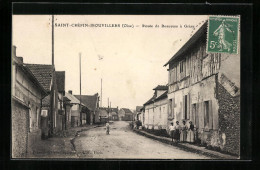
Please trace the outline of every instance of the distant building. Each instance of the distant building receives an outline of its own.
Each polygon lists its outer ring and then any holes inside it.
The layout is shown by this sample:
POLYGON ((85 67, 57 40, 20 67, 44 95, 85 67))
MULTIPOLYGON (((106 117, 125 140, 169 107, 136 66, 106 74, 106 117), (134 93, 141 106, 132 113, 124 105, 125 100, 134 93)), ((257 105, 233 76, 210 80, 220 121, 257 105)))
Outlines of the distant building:
POLYGON ((41 112, 41 104, 42 100, 47 94, 44 88, 35 77, 31 71, 24 65, 22 57, 16 57, 16 48, 17 47, 13 46, 12 57, 12 111, 11 115, 12 121, 12 138, 11 136, 12 144, 12 158, 19 158, 26 157, 27 153, 31 152, 32 145, 40 140, 41 140, 41 120, 40 116, 41 112))
POLYGON ((71 127, 76 127, 86 124, 86 117, 87 109, 83 102, 79 103, 81 102, 72 94, 72 90, 69 90, 67 94, 67 92, 65 92, 65 97, 70 100, 71 110, 71 127), (82 119, 82 123, 81 125, 80 116, 82 119))
POLYGON ((142 117, 141 112, 142 114, 141 108, 142 110, 143 106, 136 106, 136 116, 135 120, 137 120, 142 121, 142 117))
MULTIPOLYGON (((81 95, 81 101, 88 109, 88 111, 86 117, 86 122, 83 123, 86 124, 84 123, 88 124, 91 124, 91 126, 94 122, 95 124, 95 116, 97 113, 97 111, 99 107, 99 97, 97 92, 96 94, 92 95, 81 95)), ((80 100, 80 95, 73 95, 79 100, 80 100)))
POLYGON ((134 117, 133 116, 133 112, 127 108, 121 108, 119 111, 118 117, 119 115, 119 120, 128 121, 132 121, 134 117))
POLYGON ((197 131, 197 142, 210 146, 219 148, 224 151, 239 155, 240 149, 240 54, 216 53, 206 54, 206 45, 207 21, 201 27, 165 65, 168 66, 169 76, 169 82, 168 97, 169 107, 168 116, 169 120, 174 122, 179 121, 180 123, 184 120, 187 122, 192 121, 196 127, 197 131))
POLYGON ((168 119, 167 112, 168 106, 167 91, 168 87, 166 86, 158 85, 157 87, 152 90, 154 90, 154 94, 153 97, 148 100, 144 105, 144 118, 143 116, 144 121, 142 122, 144 122, 143 126, 148 129, 166 129, 167 127, 167 123, 168 119))

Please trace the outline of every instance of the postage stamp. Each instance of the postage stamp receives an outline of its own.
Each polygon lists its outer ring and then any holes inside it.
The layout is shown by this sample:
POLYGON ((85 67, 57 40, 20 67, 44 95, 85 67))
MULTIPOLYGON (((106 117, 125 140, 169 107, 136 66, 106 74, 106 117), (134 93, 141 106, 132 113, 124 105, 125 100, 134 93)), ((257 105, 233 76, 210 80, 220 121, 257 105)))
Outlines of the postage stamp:
POLYGON ((239 19, 240 19, 237 15, 236 17, 230 16, 209 16, 208 24, 207 43, 207 53, 230 53, 237 54, 238 52, 238 44, 239 38, 238 40, 239 33, 238 35, 239 23, 239 19))

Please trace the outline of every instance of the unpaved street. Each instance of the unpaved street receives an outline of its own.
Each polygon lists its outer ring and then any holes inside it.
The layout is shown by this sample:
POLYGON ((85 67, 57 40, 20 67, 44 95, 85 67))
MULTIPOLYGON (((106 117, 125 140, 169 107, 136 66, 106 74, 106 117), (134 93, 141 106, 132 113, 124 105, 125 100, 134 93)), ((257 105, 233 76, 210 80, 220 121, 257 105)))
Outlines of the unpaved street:
POLYGON ((133 132, 129 129, 128 122, 118 121, 110 125, 110 135, 106 135, 105 131, 105 127, 100 127, 96 128, 80 133, 80 136, 76 138, 74 142, 76 151, 79 158, 120 158, 127 159, 125 158, 136 159, 184 159, 211 159, 211 158, 201 155, 181 150, 173 146, 156 141, 137 134, 133 132))

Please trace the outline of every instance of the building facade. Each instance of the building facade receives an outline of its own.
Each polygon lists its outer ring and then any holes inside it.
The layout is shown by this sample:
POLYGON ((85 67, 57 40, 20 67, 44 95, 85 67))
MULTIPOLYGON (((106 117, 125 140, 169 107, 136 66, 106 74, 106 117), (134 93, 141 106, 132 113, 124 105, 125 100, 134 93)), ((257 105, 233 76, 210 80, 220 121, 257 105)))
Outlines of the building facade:
POLYGON ((26 156, 31 150, 33 144, 38 142, 41 138, 41 130, 40 126, 41 122, 40 116, 41 110, 41 104, 42 98, 46 96, 46 92, 44 88, 38 81, 34 76, 30 70, 25 66, 21 57, 16 57, 16 47, 14 46, 12 50, 12 111, 11 115, 12 125, 12 158, 21 158, 26 156))
POLYGON ((133 121, 134 117, 132 111, 127 108, 121 108, 119 111, 118 118, 119 116, 119 120, 126 121, 133 121))
POLYGON ((224 151, 239 155, 240 139, 239 135, 240 123, 240 71, 240 55, 221 53, 206 53, 206 43, 207 21, 201 27, 184 45, 164 66, 169 66, 168 101, 168 123, 179 121, 181 125, 182 121, 192 121, 196 127, 197 137, 197 142, 210 146, 220 148, 224 151))
POLYGON ((146 129, 166 129, 167 127, 167 118, 168 120, 167 113, 168 106, 167 91, 168 87, 166 86, 160 86, 160 85, 153 89, 154 90, 154 94, 153 97, 146 102, 143 107, 144 110, 143 125, 146 129))

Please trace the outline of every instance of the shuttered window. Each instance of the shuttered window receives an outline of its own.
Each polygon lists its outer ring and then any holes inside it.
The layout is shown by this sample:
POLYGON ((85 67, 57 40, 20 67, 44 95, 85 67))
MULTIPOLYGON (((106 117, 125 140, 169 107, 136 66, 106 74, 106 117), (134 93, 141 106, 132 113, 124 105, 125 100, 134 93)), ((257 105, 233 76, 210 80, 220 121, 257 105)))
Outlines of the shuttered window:
POLYGON ((213 119, 212 106, 212 102, 211 100, 209 101, 205 101, 204 104, 204 128, 207 129, 213 129, 213 119))

